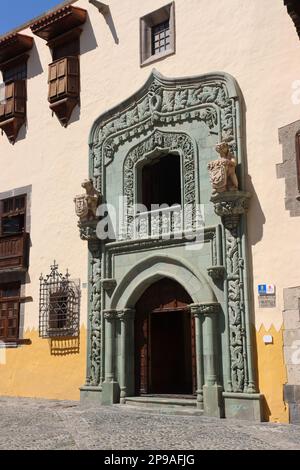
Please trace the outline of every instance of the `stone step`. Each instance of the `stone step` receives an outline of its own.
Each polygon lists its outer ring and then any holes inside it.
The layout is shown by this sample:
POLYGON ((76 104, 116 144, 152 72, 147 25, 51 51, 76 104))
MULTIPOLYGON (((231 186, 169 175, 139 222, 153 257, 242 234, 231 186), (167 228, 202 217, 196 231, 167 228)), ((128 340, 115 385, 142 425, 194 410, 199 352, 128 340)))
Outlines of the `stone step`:
POLYGON ((195 415, 200 416, 204 413, 197 406, 196 399, 186 398, 156 397, 152 397, 148 396, 146 397, 127 397, 124 405, 117 405, 122 407, 125 409, 146 412, 162 414, 176 414, 195 415))

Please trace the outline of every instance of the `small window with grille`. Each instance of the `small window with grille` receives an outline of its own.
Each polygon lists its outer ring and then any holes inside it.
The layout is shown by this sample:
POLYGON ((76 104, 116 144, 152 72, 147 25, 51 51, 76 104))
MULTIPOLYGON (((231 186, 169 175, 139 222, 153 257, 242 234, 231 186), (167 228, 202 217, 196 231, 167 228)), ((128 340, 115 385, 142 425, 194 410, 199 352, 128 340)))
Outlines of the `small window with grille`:
POLYGON ((58 265, 54 262, 50 269, 50 273, 46 276, 41 275, 40 280, 40 294, 39 317, 39 331, 40 337, 46 338, 69 337, 78 337, 79 333, 80 297, 79 281, 71 280, 68 271, 63 276, 58 270, 58 265))
POLYGON ((20 300, 20 283, 13 283, 11 284, 0 284, 0 341, 5 342, 13 342, 19 339, 19 322, 20 300))
POLYGON ((167 51, 170 47, 170 21, 168 20, 152 27, 152 55, 158 54, 167 51))
POLYGON ((140 19, 140 46, 141 64, 142 66, 147 65, 157 60, 175 53, 175 6, 174 2, 145 16, 140 19))

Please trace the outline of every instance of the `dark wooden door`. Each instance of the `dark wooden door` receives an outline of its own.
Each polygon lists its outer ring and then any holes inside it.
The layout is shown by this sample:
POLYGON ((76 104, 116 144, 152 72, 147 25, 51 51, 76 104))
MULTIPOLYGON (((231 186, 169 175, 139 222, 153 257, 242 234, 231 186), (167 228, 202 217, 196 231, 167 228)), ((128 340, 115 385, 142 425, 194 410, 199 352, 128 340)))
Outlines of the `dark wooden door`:
POLYGON ((142 296, 136 305, 135 336, 135 386, 137 394, 155 393, 160 394, 190 394, 195 392, 195 356, 194 323, 187 308, 192 301, 190 297, 180 284, 169 279, 164 279, 150 286, 142 296))

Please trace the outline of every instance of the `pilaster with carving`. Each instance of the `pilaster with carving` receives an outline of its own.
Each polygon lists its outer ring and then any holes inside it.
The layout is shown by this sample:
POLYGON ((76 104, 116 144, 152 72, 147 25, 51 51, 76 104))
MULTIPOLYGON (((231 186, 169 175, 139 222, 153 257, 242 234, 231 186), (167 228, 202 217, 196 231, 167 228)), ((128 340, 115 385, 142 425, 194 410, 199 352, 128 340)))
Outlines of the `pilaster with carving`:
POLYGON ((249 368, 252 367, 251 358, 248 357, 246 332, 245 306, 244 299, 245 295, 244 288, 244 261, 241 249, 240 218, 245 215, 249 207, 250 193, 242 191, 235 190, 228 192, 221 192, 212 196, 211 200, 214 205, 215 213, 220 216, 224 227, 225 249, 226 281, 228 325, 229 343, 230 376, 229 383, 229 391, 238 392, 255 392, 254 384, 249 382, 249 368))

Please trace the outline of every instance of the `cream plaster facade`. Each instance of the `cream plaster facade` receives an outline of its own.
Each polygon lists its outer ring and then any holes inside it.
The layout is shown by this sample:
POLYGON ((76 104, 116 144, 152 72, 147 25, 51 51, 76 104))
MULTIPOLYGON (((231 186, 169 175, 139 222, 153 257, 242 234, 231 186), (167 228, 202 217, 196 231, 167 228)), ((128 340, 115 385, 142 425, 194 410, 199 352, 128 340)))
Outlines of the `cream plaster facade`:
MULTIPOLYGON (((49 110, 47 99, 47 76, 51 55, 45 41, 37 37, 28 62, 28 80, 27 123, 22 128, 14 146, 10 144, 4 134, 0 139, 1 170, 0 193, 32 184, 31 219, 31 239, 29 281, 26 285, 26 296, 31 296, 34 302, 26 303, 24 329, 38 329, 39 276, 42 271, 45 275, 54 258, 62 271, 67 267, 73 277, 87 283, 87 250, 78 235, 73 198, 79 192, 82 179, 88 176, 88 136, 94 120, 103 113, 136 92, 146 81, 153 66, 166 77, 186 77, 217 71, 227 72, 236 79, 244 97, 246 113, 245 142, 247 161, 246 189, 253 194, 248 217, 249 260, 253 267, 253 297, 255 305, 254 320, 257 332, 262 325, 267 332, 273 326, 278 333, 283 325, 283 289, 299 285, 299 271, 300 249, 299 240, 300 218, 291 217, 285 207, 285 181, 276 177, 276 165, 282 161, 282 150, 278 138, 278 129, 299 119, 300 105, 292 102, 293 82, 300 78, 299 57, 300 45, 295 28, 281 0, 175 0, 176 36, 176 53, 148 66, 140 67, 139 18, 166 4, 166 0, 106 0, 110 8, 112 21, 106 22, 104 16, 86 0, 78 0, 75 5, 88 10, 88 20, 84 26, 80 41, 81 95, 81 106, 74 109, 68 128, 63 128, 49 110), (262 309, 258 307, 257 284, 266 283, 276 284, 276 308, 262 309)), ((82 288, 81 322, 86 325, 87 290, 82 288)), ((263 357, 266 345, 260 344, 258 348, 263 357)), ((19 32, 32 36, 29 28, 19 32)), ((262 342, 262 336, 258 335, 258 341, 262 342)))

